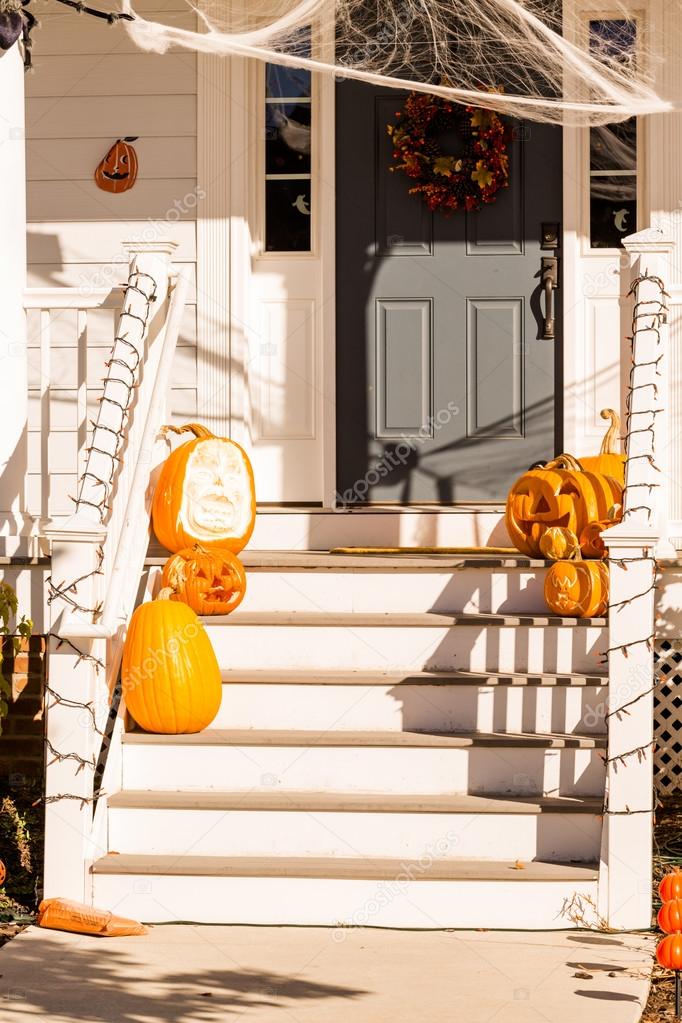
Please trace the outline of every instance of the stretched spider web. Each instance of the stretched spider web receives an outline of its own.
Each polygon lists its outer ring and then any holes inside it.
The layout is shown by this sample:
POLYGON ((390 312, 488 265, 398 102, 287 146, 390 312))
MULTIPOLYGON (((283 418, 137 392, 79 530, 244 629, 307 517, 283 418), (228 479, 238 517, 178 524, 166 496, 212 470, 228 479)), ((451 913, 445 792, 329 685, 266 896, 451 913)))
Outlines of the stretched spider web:
POLYGON ((569 124, 605 124, 648 113, 659 113, 671 109, 671 104, 657 93, 651 77, 656 63, 642 52, 642 39, 633 46, 634 21, 612 12, 595 33, 585 21, 562 19, 561 0, 335 0, 186 0, 198 18, 195 31, 148 19, 134 9, 134 0, 123 0, 123 11, 135 18, 125 26, 140 47, 158 52, 179 46, 202 53, 243 56, 386 86, 415 89, 532 120, 569 124))

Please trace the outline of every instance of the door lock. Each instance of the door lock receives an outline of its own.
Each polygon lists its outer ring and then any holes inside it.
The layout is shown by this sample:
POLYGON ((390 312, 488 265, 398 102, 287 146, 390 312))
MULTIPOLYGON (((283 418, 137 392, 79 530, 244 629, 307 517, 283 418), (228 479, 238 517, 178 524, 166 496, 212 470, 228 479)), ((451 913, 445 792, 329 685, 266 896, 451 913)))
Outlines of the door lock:
POLYGON ((545 306, 542 340, 555 340, 554 296, 554 292, 558 287, 558 257, 541 257, 541 272, 540 277, 545 306))

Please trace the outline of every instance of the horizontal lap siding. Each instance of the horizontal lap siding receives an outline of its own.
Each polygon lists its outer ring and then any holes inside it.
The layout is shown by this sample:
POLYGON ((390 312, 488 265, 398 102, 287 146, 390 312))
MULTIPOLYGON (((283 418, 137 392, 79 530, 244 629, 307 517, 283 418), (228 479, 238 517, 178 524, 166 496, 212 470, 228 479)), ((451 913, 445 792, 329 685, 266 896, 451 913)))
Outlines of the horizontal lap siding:
MULTIPOLYGON (((196 375, 196 56, 177 50, 164 55, 142 53, 120 23, 113 26, 40 2, 32 7, 42 26, 34 33, 34 74, 27 76, 27 171, 29 287, 77 286, 84 291, 123 283, 127 275, 127 256, 122 243, 170 237, 178 243, 174 260, 185 269, 190 280, 190 295, 172 376, 170 410, 175 421, 197 418, 196 375), (135 188, 116 196, 102 191, 94 184, 93 172, 113 141, 121 136, 140 136, 134 144, 140 164, 135 188)), ((32 511, 59 515, 68 513, 76 477, 75 457, 82 442, 78 400, 78 382, 87 379, 87 418, 96 411, 106 351, 113 336, 114 320, 107 310, 88 315, 86 360, 79 351, 76 316, 60 310, 53 325, 49 442, 39 436, 46 404, 41 402, 40 328, 38 314, 29 315, 30 378, 29 503, 32 511), (51 474, 49 486, 40 484, 47 458, 51 474)), ((195 17, 182 0, 142 0, 136 6, 145 16, 184 28, 194 28, 195 17)))

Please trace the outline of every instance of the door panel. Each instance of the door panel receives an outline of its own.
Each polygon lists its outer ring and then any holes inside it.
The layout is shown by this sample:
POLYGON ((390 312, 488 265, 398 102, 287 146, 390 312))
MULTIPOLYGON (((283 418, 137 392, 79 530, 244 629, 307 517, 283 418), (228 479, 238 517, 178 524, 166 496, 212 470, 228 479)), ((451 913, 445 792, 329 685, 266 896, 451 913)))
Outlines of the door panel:
POLYGON ((405 95, 386 89, 348 81, 337 83, 337 501, 349 505, 366 502, 453 502, 503 499, 511 482, 531 463, 555 453, 555 383, 561 362, 561 292, 555 293, 556 341, 541 340, 543 322, 539 280, 542 222, 561 222, 562 164, 561 129, 551 126, 514 124, 510 146, 510 186, 478 213, 431 214, 420 198, 408 195, 409 179, 390 170, 392 150, 385 126, 393 121, 405 95))

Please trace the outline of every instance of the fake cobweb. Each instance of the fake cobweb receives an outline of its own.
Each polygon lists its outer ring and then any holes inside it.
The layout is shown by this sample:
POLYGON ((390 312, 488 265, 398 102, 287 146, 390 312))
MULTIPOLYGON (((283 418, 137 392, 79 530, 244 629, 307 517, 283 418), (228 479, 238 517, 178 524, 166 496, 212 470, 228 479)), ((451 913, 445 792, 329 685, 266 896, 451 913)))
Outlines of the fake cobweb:
POLYGON ((135 17, 126 27, 140 47, 158 53, 177 46, 203 53, 249 57, 381 85, 422 90, 468 104, 479 105, 527 119, 572 124, 604 124, 647 113, 666 111, 671 105, 657 94, 649 77, 656 67, 644 53, 634 20, 611 13, 608 20, 561 22, 561 0, 335 0, 205 0, 186 0, 196 15, 196 31, 165 23, 161 12, 153 22, 135 9, 134 0, 123 0, 123 10, 135 17))

